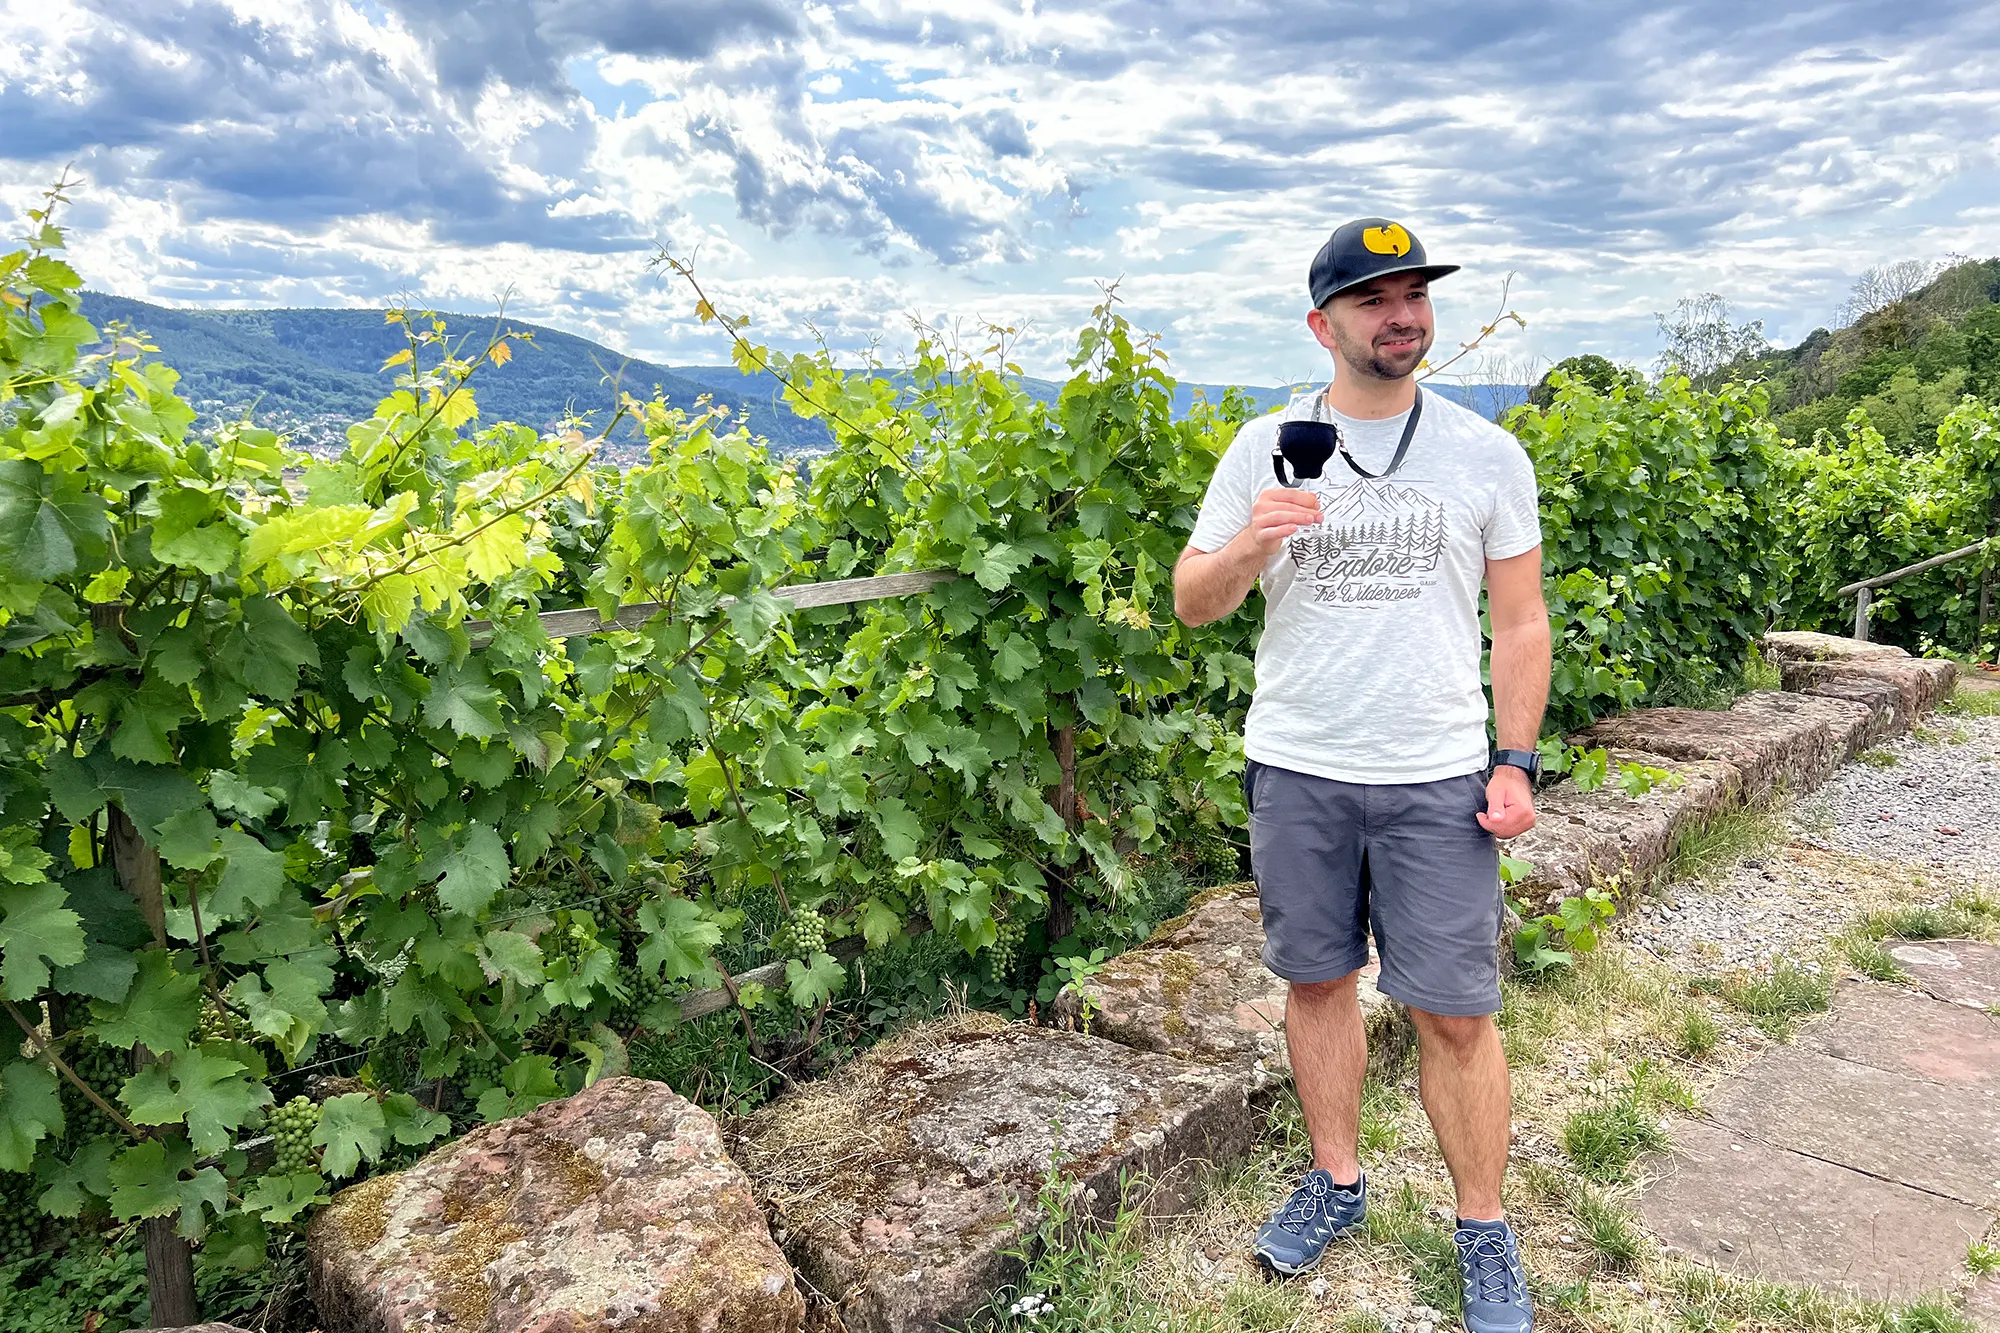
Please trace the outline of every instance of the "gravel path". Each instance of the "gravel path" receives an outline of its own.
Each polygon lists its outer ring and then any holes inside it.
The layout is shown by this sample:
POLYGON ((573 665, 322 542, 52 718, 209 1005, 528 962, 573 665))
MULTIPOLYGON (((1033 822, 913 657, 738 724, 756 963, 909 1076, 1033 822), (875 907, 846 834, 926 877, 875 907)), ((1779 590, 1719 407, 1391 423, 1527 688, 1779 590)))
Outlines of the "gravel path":
POLYGON ((1706 881, 1679 881, 1639 906, 1626 937, 1674 966, 1701 972, 1764 964, 1779 953, 1806 957, 1868 910, 1916 901, 1941 902, 1969 884, 2000 888, 2000 718, 1934 714, 1917 733, 1885 744, 1842 769, 1822 787, 1797 799, 1782 815, 1782 838, 1706 881))

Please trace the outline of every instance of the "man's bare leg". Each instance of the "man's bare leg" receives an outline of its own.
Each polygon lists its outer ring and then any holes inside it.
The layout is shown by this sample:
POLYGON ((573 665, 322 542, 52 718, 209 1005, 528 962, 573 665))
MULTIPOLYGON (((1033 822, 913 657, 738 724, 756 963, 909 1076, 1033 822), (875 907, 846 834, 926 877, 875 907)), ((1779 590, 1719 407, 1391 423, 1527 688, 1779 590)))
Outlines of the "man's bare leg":
POLYGON ((1357 972, 1330 982, 1289 985, 1286 1031, 1296 1088, 1313 1145, 1314 1165, 1329 1172, 1336 1183, 1351 1184, 1359 1179, 1358 1130, 1360 1098, 1367 1057, 1366 1037, 1357 997, 1357 972))
POLYGON ((1509 1074, 1497 1026, 1491 1016, 1464 1017, 1436 1015, 1410 1008, 1409 1013, 1419 1035, 1421 1099, 1455 1184, 1459 1218, 1497 1220, 1502 1217, 1501 1186, 1506 1166, 1511 1130, 1511 1094, 1509 1074))

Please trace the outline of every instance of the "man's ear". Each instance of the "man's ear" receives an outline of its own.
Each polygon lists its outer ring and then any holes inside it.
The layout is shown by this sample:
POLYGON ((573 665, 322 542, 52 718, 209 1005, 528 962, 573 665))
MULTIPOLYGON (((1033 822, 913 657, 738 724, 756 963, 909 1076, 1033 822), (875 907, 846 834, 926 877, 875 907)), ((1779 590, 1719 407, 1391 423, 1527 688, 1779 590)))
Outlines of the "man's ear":
POLYGON ((1331 321, 1325 309, 1316 307, 1308 313, 1307 322, 1316 339, 1322 347, 1330 351, 1336 350, 1337 344, 1331 321))

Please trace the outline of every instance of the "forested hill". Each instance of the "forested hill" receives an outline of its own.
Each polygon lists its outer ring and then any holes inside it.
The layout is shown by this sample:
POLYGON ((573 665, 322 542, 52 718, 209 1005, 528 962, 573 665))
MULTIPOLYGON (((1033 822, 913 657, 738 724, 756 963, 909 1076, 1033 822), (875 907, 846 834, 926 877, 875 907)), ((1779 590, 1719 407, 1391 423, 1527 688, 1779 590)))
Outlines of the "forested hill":
MULTIPOLYGON (((345 423, 368 416, 391 382, 378 368, 404 344, 401 328, 385 322, 382 309, 316 309, 206 310, 168 307, 100 293, 85 293, 83 314, 100 327, 116 319, 144 332, 182 376, 180 393, 207 416, 249 410, 262 422, 293 433, 306 448, 339 449, 345 423)), ((822 449, 829 441, 820 423, 795 417, 780 399, 780 386, 769 375, 745 375, 730 367, 670 366, 630 358, 598 343, 526 321, 507 320, 508 328, 533 332, 533 348, 520 348, 510 364, 481 371, 478 384, 482 418, 545 425, 571 411, 603 415, 613 398, 606 376, 617 375, 625 388, 644 398, 657 388, 676 406, 692 407, 700 394, 747 414, 750 429, 784 453, 822 449)), ((1428 386, 1492 418, 1525 398, 1526 386, 1432 384, 1428 386)), ((1176 411, 1187 411, 1198 393, 1218 398, 1224 386, 1181 383, 1176 394, 1176 411)), ((494 326, 493 317, 443 314, 453 332, 481 332, 494 326)), ((1260 387, 1246 391, 1267 409, 1286 400, 1290 388, 1260 387)), ((1022 386, 1039 399, 1054 400, 1062 385, 1030 378, 1022 386)))
MULTIPOLYGON (((1851 410, 1865 406, 1872 424, 1903 453, 1934 441, 1939 424, 1967 393, 2000 400, 2000 258, 1954 264, 1906 294, 1887 301, 1837 330, 1818 329, 1795 346, 1731 366, 1730 378, 1763 378, 1770 386, 1773 412, 1782 435, 1805 444, 1821 430, 1837 431, 1851 410)), ((1900 264, 1875 272, 1893 277, 1900 264)))

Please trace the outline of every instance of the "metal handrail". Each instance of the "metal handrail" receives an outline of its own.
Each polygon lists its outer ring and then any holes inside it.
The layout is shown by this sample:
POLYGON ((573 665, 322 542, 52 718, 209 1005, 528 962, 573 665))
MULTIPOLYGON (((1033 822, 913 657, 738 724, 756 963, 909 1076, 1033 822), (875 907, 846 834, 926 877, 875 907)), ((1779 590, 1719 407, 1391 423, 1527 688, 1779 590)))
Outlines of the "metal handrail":
POLYGON ((1847 585, 1836 591, 1836 600, 1854 594, 1857 598, 1854 638, 1861 642, 1869 642, 1868 623, 1873 590, 1912 575, 1918 574, 1980 552, 1986 548, 1988 541, 1984 539, 1960 549, 1933 557, 1888 573, 1847 585))

